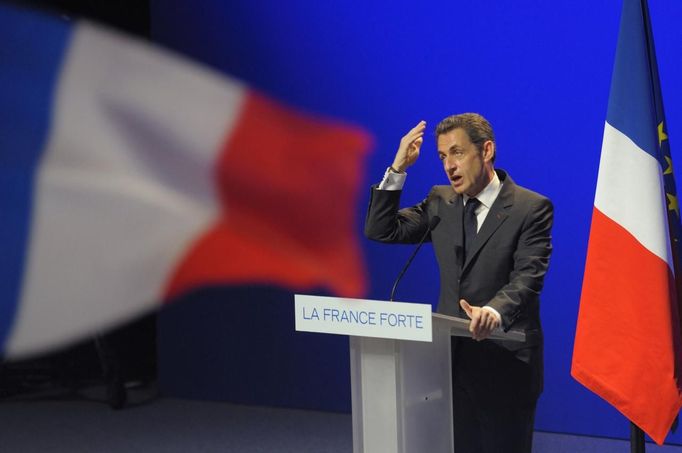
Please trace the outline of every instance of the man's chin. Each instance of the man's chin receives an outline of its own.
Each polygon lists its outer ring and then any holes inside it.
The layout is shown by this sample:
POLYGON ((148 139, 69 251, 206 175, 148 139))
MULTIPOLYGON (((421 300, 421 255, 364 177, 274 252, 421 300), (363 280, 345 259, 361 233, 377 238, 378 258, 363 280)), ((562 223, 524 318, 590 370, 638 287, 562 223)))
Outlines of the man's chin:
POLYGON ((450 182, 452 183, 450 184, 456 194, 461 195, 465 192, 463 185, 459 184, 457 186, 454 182, 450 182))

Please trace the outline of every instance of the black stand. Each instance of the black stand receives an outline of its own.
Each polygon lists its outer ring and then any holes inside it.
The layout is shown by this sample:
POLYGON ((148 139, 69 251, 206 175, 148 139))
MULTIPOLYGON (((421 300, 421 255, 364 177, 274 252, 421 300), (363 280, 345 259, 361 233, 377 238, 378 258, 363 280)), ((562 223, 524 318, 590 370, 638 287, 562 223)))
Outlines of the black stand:
POLYGON ((645 453, 645 449, 644 432, 637 426, 631 422, 630 431, 630 453, 645 453))

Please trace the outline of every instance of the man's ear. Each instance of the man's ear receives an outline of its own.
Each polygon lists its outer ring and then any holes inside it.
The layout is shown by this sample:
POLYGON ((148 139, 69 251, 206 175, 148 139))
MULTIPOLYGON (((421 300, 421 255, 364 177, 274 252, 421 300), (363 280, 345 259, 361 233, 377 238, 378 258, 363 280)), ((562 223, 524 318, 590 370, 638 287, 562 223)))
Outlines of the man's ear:
POLYGON ((494 141, 488 140, 484 142, 483 147, 483 157, 486 162, 488 162, 488 161, 492 162, 494 158, 496 150, 494 141))

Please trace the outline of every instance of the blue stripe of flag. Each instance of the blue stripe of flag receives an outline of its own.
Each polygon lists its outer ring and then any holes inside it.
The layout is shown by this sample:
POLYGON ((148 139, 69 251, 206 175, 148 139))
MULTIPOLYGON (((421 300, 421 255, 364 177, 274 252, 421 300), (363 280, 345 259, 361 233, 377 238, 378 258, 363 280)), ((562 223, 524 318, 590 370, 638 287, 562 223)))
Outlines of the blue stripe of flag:
POLYGON ((656 128, 656 116, 652 90, 652 83, 648 55, 646 30, 645 30, 641 4, 640 0, 624 0, 621 20, 607 115, 607 122, 612 126, 627 136, 642 149, 660 161, 656 128))
POLYGON ((36 174, 49 132, 51 109, 60 68, 71 33, 71 27, 66 23, 57 19, 0 4, 0 214, 0 312, 0 355, 8 338, 18 304, 26 259, 31 221, 32 201, 36 174))

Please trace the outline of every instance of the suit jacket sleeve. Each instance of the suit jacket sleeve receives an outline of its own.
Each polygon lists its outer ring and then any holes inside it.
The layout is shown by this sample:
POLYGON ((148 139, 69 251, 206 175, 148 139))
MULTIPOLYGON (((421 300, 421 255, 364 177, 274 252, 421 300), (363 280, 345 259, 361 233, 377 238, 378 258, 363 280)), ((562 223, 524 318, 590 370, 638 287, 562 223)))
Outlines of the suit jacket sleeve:
POLYGON ((429 222, 427 210, 428 198, 415 206, 399 210, 401 191, 378 190, 376 186, 372 186, 369 206, 365 222, 365 234, 369 239, 389 243, 417 243, 427 231, 429 222))
POLYGON ((533 203, 526 216, 513 258, 514 262, 509 282, 498 291, 488 305, 501 313, 503 328, 507 331, 520 316, 526 315, 535 316, 535 314, 524 313, 529 310, 533 312, 538 310, 539 294, 543 286, 544 278, 548 268, 551 251, 551 230, 553 219, 553 207, 550 200, 543 197, 533 203))

